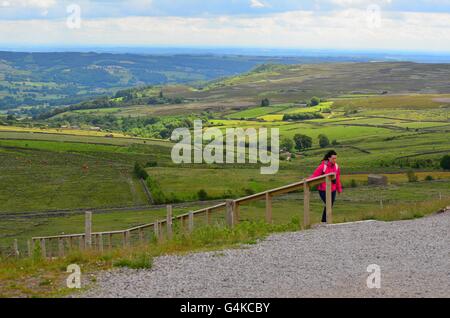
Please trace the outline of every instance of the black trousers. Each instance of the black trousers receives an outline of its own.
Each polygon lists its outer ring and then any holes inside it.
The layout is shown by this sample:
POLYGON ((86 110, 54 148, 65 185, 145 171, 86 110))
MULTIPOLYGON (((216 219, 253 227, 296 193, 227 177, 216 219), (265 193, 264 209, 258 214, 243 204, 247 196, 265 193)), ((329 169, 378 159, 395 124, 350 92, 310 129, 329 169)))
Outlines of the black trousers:
MULTIPOLYGON (((322 218, 322 222, 326 222, 326 191, 319 191, 319 194, 322 200, 325 204, 325 206, 323 210, 322 218)), ((335 201, 336 195, 336 191, 333 191, 332 194, 332 206, 333 206, 335 201)))

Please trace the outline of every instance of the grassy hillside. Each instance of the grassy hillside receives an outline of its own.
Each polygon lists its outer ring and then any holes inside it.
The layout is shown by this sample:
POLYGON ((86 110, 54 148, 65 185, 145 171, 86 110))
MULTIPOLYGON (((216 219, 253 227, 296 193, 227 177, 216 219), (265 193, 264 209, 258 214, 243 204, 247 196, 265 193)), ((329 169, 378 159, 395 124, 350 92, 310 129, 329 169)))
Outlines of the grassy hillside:
POLYGON ((86 208, 113 207, 143 205, 148 203, 141 185, 133 174, 133 166, 136 161, 144 164, 149 161, 156 161, 161 162, 169 160, 168 154, 169 144, 144 140, 93 137, 77 135, 71 136, 59 134, 34 134, 19 132, 0 132, 0 165, 3 172, 0 178, 1 187, 0 196, 2 202, 0 213, 5 212, 39 211, 86 208))
MULTIPOLYGON (((130 98, 123 100, 112 99, 108 102, 98 101, 104 110, 88 111, 96 115, 133 116, 160 116, 207 112, 228 116, 232 113, 260 106, 262 98, 270 99, 271 107, 303 104, 313 96, 333 99, 338 107, 353 110, 355 103, 372 102, 371 109, 387 108, 394 109, 398 108, 419 110, 434 108, 449 104, 449 95, 441 95, 450 93, 450 64, 422 64, 406 62, 379 62, 377 63, 339 63, 296 65, 265 65, 258 67, 247 73, 210 82, 202 86, 168 85, 161 87, 139 88, 130 91, 130 98), (158 102, 158 98, 161 90, 166 100, 158 102), (384 99, 385 95, 405 95, 394 98, 389 97, 384 99), (177 99, 182 105, 169 102, 177 99)), ((274 109, 261 110, 259 115, 270 114, 274 109)), ((244 112, 241 117, 246 118, 254 114, 244 112)), ((227 118, 239 118, 239 113, 227 118)))
POLYGON ((67 52, 41 53, 0 52, 0 109, 12 109, 20 106, 24 113, 33 114, 36 110, 29 106, 52 106, 73 104, 91 97, 106 94, 110 95, 121 88, 146 85, 159 85, 171 83, 189 83, 203 81, 207 81, 248 71, 257 65, 265 63, 284 63, 289 64, 300 63, 305 59, 293 57, 276 57, 204 55, 153 55, 131 54, 87 53, 67 52))
MULTIPOLYGON (((408 63, 342 63, 337 64, 261 66, 248 73, 208 83, 201 88, 183 85, 138 88, 126 91, 123 96, 107 99, 117 105, 108 107, 100 103, 98 108, 65 110, 46 119, 0 118, 0 165, 2 172, 0 179, 0 241, 9 246, 15 236, 23 240, 33 235, 46 235, 81 231, 81 215, 52 216, 51 211, 121 207, 140 207, 148 203, 142 187, 132 172, 136 161, 144 166, 149 175, 148 184, 158 203, 183 203, 205 199, 198 195, 200 190, 205 190, 207 200, 239 197, 299 180, 310 175, 328 149, 336 149, 346 190, 336 207, 336 221, 343 221, 383 215, 385 209, 412 202, 426 205, 427 200, 446 199, 450 182, 450 175, 440 167, 440 159, 449 152, 450 122, 448 117, 450 106, 449 65, 427 65, 408 63), (279 128, 282 139, 304 134, 312 137, 312 148, 301 151, 290 161, 282 160, 277 175, 262 176, 259 165, 241 164, 225 165, 189 164, 175 165, 170 157, 173 144, 167 140, 174 128, 191 126, 193 120, 201 118, 205 124, 224 130, 231 127, 250 128, 279 128), (368 173, 388 174, 389 187, 370 187, 366 186, 368 173), (154 98, 166 101, 180 97, 181 103, 139 104, 154 98), (319 114, 315 119, 286 119, 286 115, 301 115, 310 113, 319 114), (333 144, 320 148, 318 135, 326 135, 333 144), (12 216, 18 212, 43 212, 43 216, 33 214, 33 218, 12 216), (313 95, 323 98, 318 106, 306 106, 313 95), (414 170, 419 182, 409 182, 405 172, 414 170), (270 106, 260 106, 263 98, 270 100, 270 106), (384 200, 384 208, 380 209, 380 200, 384 200)), ((149 222, 164 215, 162 208, 138 210, 96 213, 96 230, 118 229, 149 222)), ((287 222, 300 212, 300 195, 295 194, 275 200, 274 218, 279 223, 287 222)), ((242 209, 243 219, 254 220, 264 213, 263 204, 256 203, 242 209)), ((316 221, 320 215, 321 203, 316 198, 312 204, 316 221)), ((178 209, 177 214, 197 206, 198 202, 191 202, 191 206, 178 209)), ((414 217, 418 212, 408 212, 406 217, 414 217)))

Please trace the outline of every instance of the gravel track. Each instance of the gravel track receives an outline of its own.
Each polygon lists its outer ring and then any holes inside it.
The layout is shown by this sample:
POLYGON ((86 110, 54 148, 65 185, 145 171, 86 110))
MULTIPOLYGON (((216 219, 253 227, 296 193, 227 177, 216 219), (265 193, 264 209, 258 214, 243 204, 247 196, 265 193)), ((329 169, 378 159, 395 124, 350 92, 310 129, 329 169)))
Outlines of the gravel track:
POLYGON ((450 211, 442 213, 420 219, 404 221, 388 222, 373 221, 323 226, 311 230, 291 233, 275 234, 255 245, 249 245, 242 248, 215 252, 197 253, 181 256, 164 256, 156 258, 152 270, 138 270, 122 269, 104 272, 98 275, 96 285, 80 296, 85 297, 253 297, 450 297, 450 211), (369 275, 366 267, 371 264, 378 264, 381 269, 381 289, 367 289, 366 281, 369 275))

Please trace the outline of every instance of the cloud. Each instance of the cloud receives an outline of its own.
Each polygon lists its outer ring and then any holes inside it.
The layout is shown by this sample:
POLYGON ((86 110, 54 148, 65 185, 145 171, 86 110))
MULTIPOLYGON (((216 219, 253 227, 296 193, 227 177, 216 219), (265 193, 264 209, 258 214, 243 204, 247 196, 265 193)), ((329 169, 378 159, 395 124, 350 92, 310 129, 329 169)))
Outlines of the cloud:
POLYGON ((13 8, 18 7, 45 8, 49 8, 56 5, 56 0, 4 0, 0 3, 2 7, 9 7, 13 8))
POLYGON ((260 1, 258 0, 250 0, 250 6, 253 8, 262 8, 266 7, 266 5, 260 1))
POLYGON ((68 29, 64 19, 46 20, 0 21, 0 43, 19 43, 24 44, 70 46, 83 45, 98 46, 105 45, 128 46, 214 46, 284 48, 382 49, 391 50, 422 50, 450 52, 450 13, 384 12, 377 28, 372 28, 368 25, 366 9, 349 9, 319 13, 313 11, 296 11, 258 16, 184 17, 131 17, 88 19, 83 19, 82 28, 74 30, 68 29))
POLYGON ((393 0, 331 0, 332 3, 343 7, 356 7, 363 6, 376 5, 380 5, 391 4, 393 0))

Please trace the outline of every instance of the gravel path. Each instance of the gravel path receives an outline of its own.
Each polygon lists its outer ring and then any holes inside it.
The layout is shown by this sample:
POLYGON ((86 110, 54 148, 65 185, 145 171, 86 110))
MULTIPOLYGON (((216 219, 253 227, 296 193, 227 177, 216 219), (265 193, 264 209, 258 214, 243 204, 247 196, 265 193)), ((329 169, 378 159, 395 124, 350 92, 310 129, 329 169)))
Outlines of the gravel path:
POLYGON ((450 297, 450 211, 416 220, 389 222, 370 221, 326 226, 306 231, 273 235, 258 244, 239 249, 216 252, 198 253, 182 256, 163 256, 155 259, 154 266, 151 270, 135 270, 123 269, 104 272, 99 275, 96 286, 86 292, 82 297, 258 297, 450 297), (378 264, 381 269, 381 289, 367 289, 366 281, 369 275, 366 267, 371 264, 378 264))

